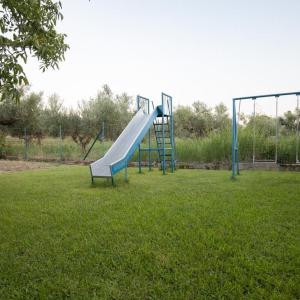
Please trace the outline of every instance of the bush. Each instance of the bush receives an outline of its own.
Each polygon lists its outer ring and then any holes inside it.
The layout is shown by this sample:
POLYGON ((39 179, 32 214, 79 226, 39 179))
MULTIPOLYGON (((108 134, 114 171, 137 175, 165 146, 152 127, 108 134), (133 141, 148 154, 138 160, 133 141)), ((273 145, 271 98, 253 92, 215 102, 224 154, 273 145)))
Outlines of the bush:
POLYGON ((5 157, 5 149, 6 139, 6 135, 1 129, 0 131, 0 159, 6 158, 5 157))

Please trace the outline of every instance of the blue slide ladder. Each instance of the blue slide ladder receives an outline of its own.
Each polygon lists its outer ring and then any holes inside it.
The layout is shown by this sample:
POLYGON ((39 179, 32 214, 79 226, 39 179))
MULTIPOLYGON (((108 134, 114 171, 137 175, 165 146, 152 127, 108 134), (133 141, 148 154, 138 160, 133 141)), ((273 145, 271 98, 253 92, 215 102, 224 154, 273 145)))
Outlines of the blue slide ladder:
MULTIPOLYGON (((144 150, 148 152, 148 168, 150 172, 151 170, 152 163, 151 158, 151 151, 157 151, 160 165, 160 168, 165 175, 168 167, 170 168, 171 172, 174 172, 176 168, 175 149, 174 129, 173 110, 172 97, 166 94, 162 93, 162 105, 160 106, 161 110, 157 117, 153 123, 155 138, 157 146, 156 148, 151 148, 151 129, 149 129, 148 136, 148 148, 141 148, 139 145, 139 171, 141 174, 141 154, 144 150)), ((149 99, 139 96, 137 98, 137 105, 138 109, 145 107, 149 111, 150 107, 150 103, 149 99)), ((153 101, 152 106, 154 110, 153 101)))

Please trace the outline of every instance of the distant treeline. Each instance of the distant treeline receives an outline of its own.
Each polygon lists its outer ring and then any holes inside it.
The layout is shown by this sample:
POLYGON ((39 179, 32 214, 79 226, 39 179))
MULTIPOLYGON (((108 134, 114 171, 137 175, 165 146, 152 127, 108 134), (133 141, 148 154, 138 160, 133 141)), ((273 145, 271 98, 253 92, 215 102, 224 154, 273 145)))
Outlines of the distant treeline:
POLYGON ((103 121, 105 125, 105 137, 113 141, 121 132, 131 118, 133 113, 132 106, 133 99, 125 93, 118 95, 114 95, 109 87, 105 84, 95 97, 88 100, 81 101, 78 105, 76 109, 69 109, 65 107, 63 101, 58 95, 54 94, 48 98, 46 103, 43 102, 43 93, 24 92, 19 104, 11 100, 0 102, 0 128, 4 134, 13 136, 23 138, 26 130, 26 135, 30 140, 35 139, 37 143, 41 143, 43 138, 48 137, 70 136, 75 142, 81 146, 83 151, 92 138, 96 136, 100 129, 103 121))
MULTIPOLYGON (((45 137, 64 137, 69 136, 85 151, 87 146, 100 130, 103 123, 105 124, 105 139, 110 140, 115 140, 130 120, 136 109, 134 98, 125 93, 118 95, 114 94, 108 85, 104 85, 95 97, 80 102, 76 109, 69 109, 65 107, 63 101, 58 95, 54 94, 47 99, 46 104, 43 100, 43 94, 24 91, 19 103, 9 100, 0 102, 0 130, 1 134, 0 143, 4 144, 5 136, 9 135, 15 137, 24 138, 25 133, 29 141, 36 141, 39 145, 45 137)), ((175 136, 181 139, 196 139, 215 140, 209 138, 217 135, 227 140, 222 141, 222 147, 229 144, 231 121, 228 108, 222 103, 212 108, 197 100, 192 106, 177 106, 174 114, 175 136)), ((255 122, 256 137, 262 144, 266 140, 275 136, 275 118, 265 115, 256 115, 255 122)), ((253 115, 239 115, 240 122, 239 129, 241 139, 247 141, 247 145, 240 145, 245 148, 245 153, 250 151, 251 147, 254 124, 253 115)), ((279 119, 280 135, 296 136, 297 126, 297 112, 288 111, 279 119)))

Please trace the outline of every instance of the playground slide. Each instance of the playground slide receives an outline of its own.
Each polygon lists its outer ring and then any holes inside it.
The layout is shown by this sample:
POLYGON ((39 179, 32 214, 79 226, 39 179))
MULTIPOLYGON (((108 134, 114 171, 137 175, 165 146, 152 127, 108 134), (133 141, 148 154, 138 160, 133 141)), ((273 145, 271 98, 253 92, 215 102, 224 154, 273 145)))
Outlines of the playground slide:
POLYGON ((138 111, 121 134, 114 143, 104 156, 100 159, 90 164, 90 169, 92 178, 97 177, 111 177, 123 169, 127 167, 128 162, 143 139, 145 135, 149 129, 152 125, 154 120, 159 114, 161 107, 159 106, 154 109, 152 113, 148 114, 145 113, 142 108, 138 111))

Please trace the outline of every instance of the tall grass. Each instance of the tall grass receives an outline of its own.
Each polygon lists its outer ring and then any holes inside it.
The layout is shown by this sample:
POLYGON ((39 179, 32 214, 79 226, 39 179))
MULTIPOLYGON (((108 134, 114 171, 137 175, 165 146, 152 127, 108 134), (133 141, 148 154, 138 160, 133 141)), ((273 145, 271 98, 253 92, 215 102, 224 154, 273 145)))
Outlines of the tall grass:
POLYGON ((179 161, 190 162, 190 161, 201 162, 226 162, 230 160, 230 139, 227 133, 222 134, 216 133, 212 133, 210 136, 202 138, 188 139, 176 139, 176 156, 179 161))
MULTIPOLYGON (((254 153, 256 160, 275 160, 276 152, 276 136, 266 136, 261 134, 257 134, 254 141, 252 133, 247 130, 240 130, 238 139, 239 141, 240 157, 240 161, 252 161, 254 153)), ((283 135, 278 138, 277 144, 278 162, 283 163, 294 163, 296 160, 296 145, 297 141, 295 135, 283 135)))
MULTIPOLYGON (((177 161, 186 162, 221 163, 226 163, 231 161, 231 131, 225 131, 223 132, 212 132, 209 136, 200 138, 176 138, 176 157, 177 161)), ((33 141, 28 145, 28 158, 33 159, 82 160, 84 156, 80 146, 73 142, 71 138, 66 138, 62 141, 54 138, 47 138, 43 140, 41 146, 33 141)), ((266 137, 262 135, 257 135, 255 142, 255 155, 257 160, 271 160, 275 158, 276 141, 274 137, 266 137)), ((281 136, 278 143, 278 161, 282 163, 291 163, 295 162, 296 152, 296 136, 281 136)), ((253 134, 248 130, 239 130, 239 137, 240 161, 251 161, 253 153, 253 134)), ((21 139, 7 137, 4 152, 6 156, 18 157, 20 159, 24 157, 25 153, 24 141, 21 139)), ((102 143, 97 142, 88 156, 87 160, 94 160, 104 155, 113 142, 111 141, 106 141, 102 143)), ((156 150, 151 153, 151 161, 158 161, 158 154, 156 150)), ((142 152, 142 160, 148 160, 148 152, 142 152)), ((132 159, 133 162, 138 160, 138 152, 136 151, 132 159)), ((156 147, 155 140, 151 140, 152 147, 156 147)), ((148 144, 142 143, 141 148, 147 148, 148 144)), ((87 148, 88 149, 92 142, 87 148)))

